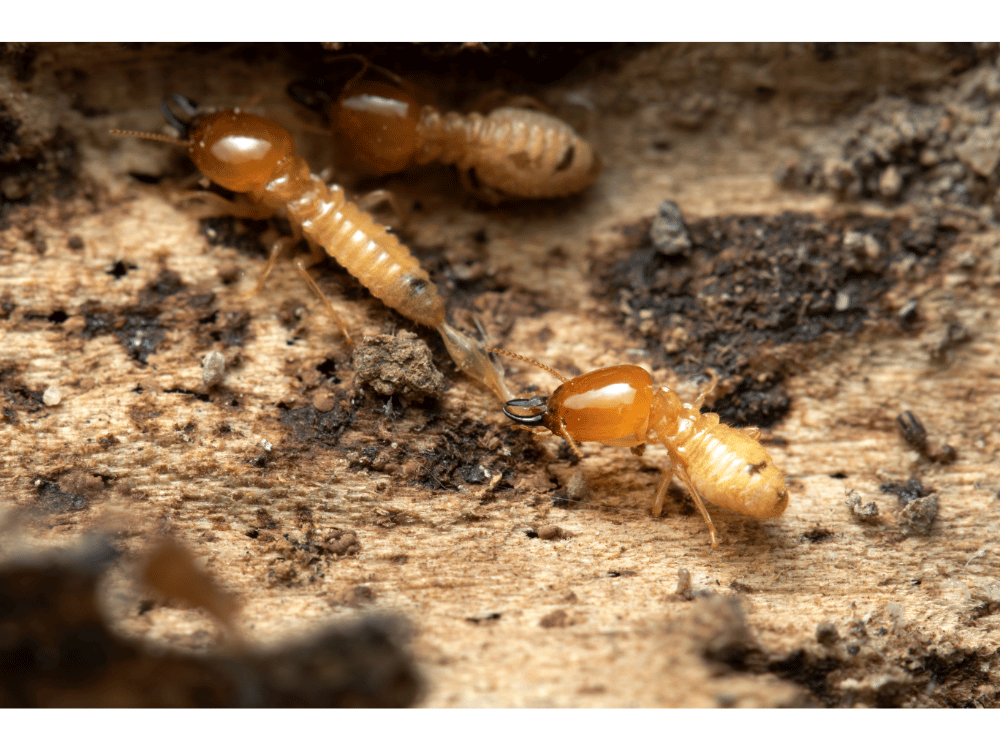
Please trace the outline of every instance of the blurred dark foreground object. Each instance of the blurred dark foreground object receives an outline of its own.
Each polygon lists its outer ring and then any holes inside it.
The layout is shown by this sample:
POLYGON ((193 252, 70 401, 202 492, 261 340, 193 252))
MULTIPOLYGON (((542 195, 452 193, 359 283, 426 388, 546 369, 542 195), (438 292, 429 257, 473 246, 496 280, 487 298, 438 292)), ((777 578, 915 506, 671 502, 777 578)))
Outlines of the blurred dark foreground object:
POLYGON ((92 542, 75 551, 18 560, 0 569, 0 707, 405 707, 413 704, 420 692, 420 682, 411 658, 397 644, 406 626, 401 620, 383 617, 325 629, 306 638, 265 650, 204 657, 154 652, 118 636, 108 628, 95 600, 99 575, 117 555, 107 542, 92 542))

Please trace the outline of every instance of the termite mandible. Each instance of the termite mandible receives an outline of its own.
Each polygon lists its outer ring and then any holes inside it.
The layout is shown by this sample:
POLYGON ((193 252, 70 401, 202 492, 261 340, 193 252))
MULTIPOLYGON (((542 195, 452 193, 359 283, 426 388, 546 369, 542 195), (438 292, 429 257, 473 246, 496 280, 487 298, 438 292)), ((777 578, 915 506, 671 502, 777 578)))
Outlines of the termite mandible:
POLYGON ((502 409, 517 425, 539 433, 549 432, 566 439, 574 452, 583 457, 576 443, 592 441, 615 447, 633 447, 660 441, 668 452, 672 467, 664 470, 651 513, 659 517, 673 474, 684 483, 708 526, 713 549, 718 546, 715 528, 705 505, 705 500, 745 515, 760 519, 774 518, 785 511, 789 499, 783 476, 759 441, 760 430, 754 426, 739 430, 720 423, 718 414, 700 412, 701 405, 718 382, 714 371, 709 384, 691 404, 682 403, 678 395, 665 386, 654 388, 650 374, 641 367, 624 364, 600 368, 568 380, 540 362, 493 347, 492 351, 536 365, 563 381, 550 397, 537 397, 509 400, 502 409))
MULTIPOLYGON (((260 116, 234 109, 199 115, 194 104, 176 94, 172 100, 195 118, 189 124, 179 120, 164 101, 162 109, 169 123, 181 132, 181 138, 132 131, 112 130, 112 134, 162 141, 187 148, 191 160, 206 178, 224 188, 247 197, 257 214, 284 212, 296 236, 279 240, 257 285, 258 291, 281 251, 297 243, 301 235, 307 239, 314 253, 310 263, 318 262, 325 251, 351 273, 376 297, 409 319, 439 331, 452 358, 461 370, 487 386, 504 402, 513 398, 502 377, 502 371, 492 362, 484 345, 450 326, 445 320, 445 305, 436 287, 408 249, 368 214, 346 198, 343 188, 337 185, 327 186, 295 152, 295 144, 287 129, 260 116)), ((295 267, 321 297, 350 343, 349 333, 300 261, 295 267)))
POLYGON ((388 70, 382 72, 397 83, 359 79, 369 64, 346 85, 330 112, 333 125, 349 144, 352 157, 361 169, 380 175, 435 161, 455 165, 466 190, 493 205, 505 199, 536 199, 562 197, 584 190, 598 177, 602 162, 590 144, 564 121, 546 113, 524 107, 502 106, 484 115, 477 113, 442 112, 430 105, 421 106, 404 88, 404 83, 388 70))

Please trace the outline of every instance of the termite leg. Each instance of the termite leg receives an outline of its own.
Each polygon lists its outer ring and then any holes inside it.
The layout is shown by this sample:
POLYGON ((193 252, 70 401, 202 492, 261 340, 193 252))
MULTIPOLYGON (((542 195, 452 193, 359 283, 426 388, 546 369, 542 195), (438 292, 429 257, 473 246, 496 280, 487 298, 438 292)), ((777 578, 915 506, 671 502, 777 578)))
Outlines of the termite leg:
POLYGON ((503 198, 502 193, 488 186, 483 184, 476 178, 474 167, 467 170, 458 170, 460 181, 464 189, 475 198, 495 206, 499 204, 503 198))
POLYGON ((761 434, 760 428, 753 426, 749 426, 744 428, 743 427, 743 432, 749 437, 754 440, 758 440, 761 434))
POLYGON ((561 421, 560 426, 560 435, 566 439, 571 449, 578 458, 582 459, 584 456, 574 440, 565 428, 565 426, 561 421))
POLYGON ((655 497, 654 503, 651 509, 651 515, 655 517, 660 517, 668 488, 673 476, 673 466, 662 469, 662 480, 655 497))
MULTIPOLYGON (((274 215, 274 211, 264 208, 247 200, 231 200, 206 190, 184 190, 184 197, 199 200, 204 205, 193 212, 198 219, 225 216, 253 220, 265 220, 274 215)), ((201 176, 195 175, 198 180, 201 176)))
POLYGON ((703 499, 682 465, 675 461, 674 468, 675 472, 687 488, 699 511, 708 525, 712 547, 717 549, 718 545, 715 526, 711 519, 706 507, 703 499))
POLYGON ((306 267, 301 260, 296 260, 294 264, 296 269, 306 282, 314 293, 318 296, 325 305, 329 315, 340 328, 348 344, 353 346, 353 341, 346 327, 330 301, 310 275, 306 269, 306 267))
POLYGON ((404 230, 409 220, 409 213, 405 211, 393 192, 385 189, 379 189, 368 193, 355 201, 357 207, 363 211, 370 213, 372 208, 382 203, 388 203, 395 214, 398 224, 398 229, 404 230))
POLYGON ((551 432, 558 437, 561 437, 565 439, 576 456, 581 459, 585 457, 572 437, 567 430, 564 422, 560 419, 557 429, 552 429, 551 432))
POLYGON ((719 378, 714 369, 709 368, 705 371, 709 374, 710 380, 709 384, 699 393, 692 405, 696 409, 700 409, 708 395, 710 395, 714 390, 718 383, 719 378))
POLYGON ((271 251, 267 262, 259 277, 254 289, 246 295, 246 299, 257 294, 262 290, 267 279, 271 273, 279 257, 285 252, 293 247, 298 242, 298 238, 288 237, 281 237, 271 245, 271 251))
MULTIPOLYGON (((352 345, 353 341, 346 327, 327 297, 308 273, 306 269, 319 262, 326 256, 324 250, 310 242, 312 252, 308 260, 305 264, 298 258, 294 264, 296 270, 325 305, 329 315, 341 330, 348 344, 352 345)), ((293 247, 300 241, 301 237, 282 237, 273 243, 269 258, 253 290, 247 294, 246 298, 252 297, 262 290, 279 257, 285 252, 293 247)))

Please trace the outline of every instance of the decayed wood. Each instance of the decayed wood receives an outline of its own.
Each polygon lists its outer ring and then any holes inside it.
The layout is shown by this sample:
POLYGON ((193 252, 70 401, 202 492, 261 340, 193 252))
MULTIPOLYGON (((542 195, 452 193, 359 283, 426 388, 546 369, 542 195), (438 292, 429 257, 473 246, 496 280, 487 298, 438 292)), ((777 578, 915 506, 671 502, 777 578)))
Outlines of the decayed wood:
MULTIPOLYGON (((232 103, 247 94, 242 58, 219 52, 220 80, 207 83, 181 50, 152 48, 129 59, 130 76, 93 62, 77 92, 99 115, 74 111, 51 49, 37 59, 32 101, 70 133, 81 184, 71 195, 5 207, 0 235, 0 367, 3 403, 0 477, 6 510, 22 512, 3 547, 7 560, 22 546, 63 546, 98 528, 110 531, 127 564, 161 531, 181 539, 242 603, 242 628, 251 642, 267 643, 375 609, 403 613, 415 627, 411 648, 427 682, 427 706, 994 705, 998 700, 1000 466, 995 426, 1000 415, 1000 342, 993 308, 1000 281, 1000 232, 961 232, 934 272, 888 291, 895 309, 916 298, 921 317, 912 331, 882 325, 811 349, 786 380, 791 409, 763 438, 787 478, 792 500, 785 516, 763 523, 712 507, 722 545, 713 552, 702 520, 678 491, 658 520, 648 516, 664 453, 652 446, 641 459, 624 450, 590 446, 577 466, 553 439, 540 444, 510 428, 491 395, 459 376, 431 332, 419 331, 450 386, 436 403, 408 404, 356 387, 349 348, 289 264, 279 264, 263 293, 246 299, 265 256, 209 242, 185 197, 168 185, 139 185, 127 172, 182 174, 183 167, 166 146, 113 140, 107 127, 158 128, 158 98, 176 89, 208 103, 232 103), (928 528, 881 485, 914 477, 938 500, 928 528), (907 410, 923 421, 931 446, 953 445, 956 461, 936 464, 905 442, 895 420, 907 410), (205 384, 203 359, 214 350, 226 358, 218 384, 205 384), (852 490, 879 513, 865 521, 845 503, 852 490)), ((625 334, 590 270, 623 253, 623 228, 641 223, 667 198, 677 201, 687 218, 794 210, 833 216, 847 212, 829 196, 783 191, 773 180, 774 167, 790 152, 784 126, 815 106, 816 117, 836 117, 826 102, 801 103, 808 84, 785 59, 802 49, 708 47, 652 48, 623 58, 622 67, 548 86, 550 100, 585 90, 597 107, 593 136, 607 167, 588 195, 556 204, 486 209, 467 200, 445 169, 388 180, 389 188, 422 204, 403 237, 427 263, 466 329, 476 314, 500 345, 559 367, 654 362, 645 341, 625 334), (692 96, 714 97, 716 116, 689 102, 690 130, 673 129, 670 150, 651 146, 669 81, 692 96), (741 61, 772 76, 773 100, 739 99, 741 61), (721 59, 732 83, 720 93, 699 79, 691 56, 721 59)), ((207 615, 162 600, 140 614, 141 591, 109 584, 105 606, 121 633, 185 650, 209 647, 220 631, 207 615)), ((325 267, 319 279, 356 337, 415 328, 366 294, 344 272, 325 267)), ((914 80, 949 86, 951 72, 934 49, 879 47, 814 73, 842 93, 856 84, 848 72, 885 58, 904 59, 914 80)), ((313 167, 320 169, 327 145, 279 95, 295 71, 288 63, 260 63, 252 80, 279 119, 293 124, 313 167)), ((517 391, 552 379, 517 363, 507 368, 517 391)), ((693 396, 698 386, 659 366, 653 378, 693 396)), ((905 217, 909 208, 858 204, 852 210, 905 217)))

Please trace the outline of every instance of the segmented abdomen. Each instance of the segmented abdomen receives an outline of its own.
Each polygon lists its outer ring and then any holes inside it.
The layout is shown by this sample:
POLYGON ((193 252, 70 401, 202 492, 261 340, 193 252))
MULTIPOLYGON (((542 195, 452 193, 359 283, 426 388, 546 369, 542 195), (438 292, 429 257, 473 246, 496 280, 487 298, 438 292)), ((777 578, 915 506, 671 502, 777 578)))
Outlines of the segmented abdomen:
POLYGON ((559 119, 538 111, 503 106, 484 116, 477 113, 466 115, 451 113, 442 115, 432 108, 425 107, 420 126, 425 145, 415 161, 422 164, 437 159, 445 163, 453 163, 462 171, 475 170, 476 179, 483 184, 513 196, 540 198, 565 196, 584 189, 595 179, 600 168, 600 162, 591 146, 568 125, 559 119))
POLYGON ((304 176, 301 168, 296 165, 290 168, 288 175, 272 181, 268 188, 274 198, 283 197, 290 221, 300 226, 304 235, 331 255, 379 299, 408 318, 429 327, 438 327, 445 320, 445 307, 436 287, 407 248, 368 214, 346 200, 343 190, 336 186, 329 188, 315 175, 304 176))
POLYGON ((688 476, 705 499, 715 504, 758 518, 769 518, 782 514, 787 504, 788 497, 783 478, 767 452, 757 440, 738 430, 717 422, 719 415, 705 414, 677 441, 676 451, 684 462, 688 476))

